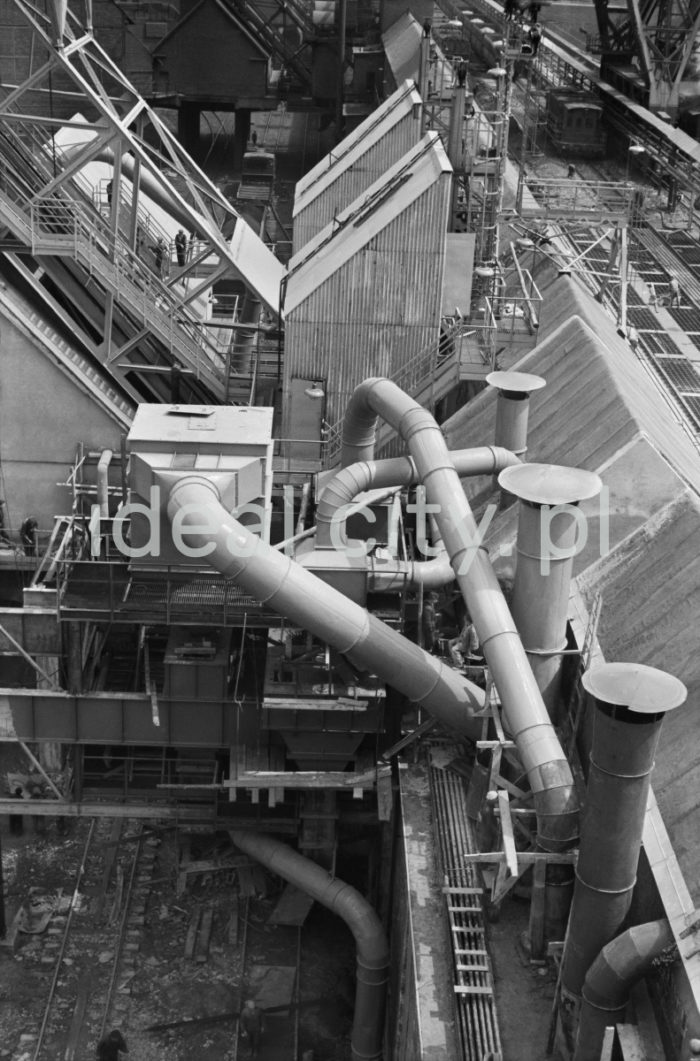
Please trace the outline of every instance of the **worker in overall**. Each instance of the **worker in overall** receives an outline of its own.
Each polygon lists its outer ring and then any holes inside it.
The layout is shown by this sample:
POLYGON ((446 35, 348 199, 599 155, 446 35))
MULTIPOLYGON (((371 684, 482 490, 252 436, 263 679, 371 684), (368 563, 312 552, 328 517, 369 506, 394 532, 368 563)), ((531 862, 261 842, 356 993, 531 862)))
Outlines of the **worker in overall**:
POLYGON ((258 1056, 263 1027, 263 1017, 261 1009, 257 1006, 253 1000, 247 1000, 245 1003, 239 1019, 239 1023, 242 1038, 247 1040, 250 1050, 250 1056, 254 1058, 258 1056))
POLYGON ((174 241, 178 266, 182 267, 186 264, 187 241, 187 237, 183 229, 180 228, 175 237, 174 241))
POLYGON ((531 53, 533 57, 537 55, 538 50, 542 35, 542 32, 538 24, 533 24, 528 31, 529 40, 530 40, 531 53))
POLYGON ((37 555, 37 534, 38 524, 36 519, 30 515, 25 518, 20 527, 20 536, 25 555, 28 557, 33 557, 37 555))
POLYGON ((672 309, 676 304, 679 309, 680 308, 681 302, 679 280, 675 277, 670 277, 669 284, 670 301, 669 305, 672 309))
POLYGON ((161 280, 165 278, 166 274, 166 261, 165 257, 167 249, 163 237, 159 236, 156 243, 153 248, 154 264, 155 271, 161 280))
POLYGON ((128 1048, 125 1040, 121 1032, 117 1029, 113 1029, 98 1042, 96 1054, 97 1061, 119 1061, 119 1057, 120 1053, 128 1054, 128 1048))

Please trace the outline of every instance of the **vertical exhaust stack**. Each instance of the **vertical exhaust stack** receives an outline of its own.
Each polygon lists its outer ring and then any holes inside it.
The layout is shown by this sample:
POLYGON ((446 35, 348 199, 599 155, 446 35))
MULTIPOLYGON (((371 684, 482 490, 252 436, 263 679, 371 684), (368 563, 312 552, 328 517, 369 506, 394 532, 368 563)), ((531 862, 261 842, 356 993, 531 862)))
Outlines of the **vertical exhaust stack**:
POLYGON ((677 678, 654 668, 634 663, 608 663, 588 671, 582 678, 585 689, 594 701, 593 742, 581 842, 568 934, 562 961, 561 980, 562 987, 561 1026, 567 1050, 572 1051, 585 976, 602 948, 617 936, 628 912, 634 887, 651 774, 663 716, 686 701, 687 689, 677 678))
POLYGON ((596 496, 603 485, 598 475, 583 470, 554 465, 524 464, 503 471, 498 477, 499 486, 520 500, 517 546, 517 562, 511 610, 537 683, 551 718, 556 724, 563 659, 561 652, 565 648, 570 586, 574 558, 578 550, 580 512, 576 507, 579 502, 596 496))
POLYGON ((486 375, 486 382, 498 390, 495 435, 495 445, 504 447, 523 459, 527 449, 527 435, 531 392, 532 393, 546 386, 546 381, 540 376, 514 371, 496 371, 486 375))

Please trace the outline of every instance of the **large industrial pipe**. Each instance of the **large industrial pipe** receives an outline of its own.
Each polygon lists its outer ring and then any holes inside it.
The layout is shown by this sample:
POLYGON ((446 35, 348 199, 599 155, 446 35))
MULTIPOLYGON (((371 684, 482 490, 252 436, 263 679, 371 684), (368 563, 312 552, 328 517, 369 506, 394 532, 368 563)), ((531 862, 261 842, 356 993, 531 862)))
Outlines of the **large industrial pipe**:
MULTIPOLYGON (((333 546, 337 547, 345 542, 343 511, 360 494, 368 490, 415 485, 421 480, 414 460, 410 456, 374 461, 361 461, 342 468, 324 487, 319 497, 316 514, 317 548, 333 546), (332 534, 332 527, 335 523, 337 528, 332 534)), ((513 453, 500 447, 487 446, 453 451, 449 454, 460 478, 484 475, 494 475, 507 468, 520 463, 520 459, 513 453)))
POLYGON ((577 503, 599 494, 602 484, 598 475, 587 471, 552 465, 524 464, 504 470, 497 481, 510 494, 520 499, 517 545, 517 562, 511 606, 514 619, 539 688, 552 720, 557 724, 563 661, 562 651, 566 646, 566 632, 571 576, 580 538, 577 503))
POLYGON ((588 971, 583 987, 581 1013, 573 1061, 599 1061, 606 1027, 623 1022, 627 1003, 633 986, 650 970, 653 960, 674 944, 675 940, 668 920, 663 919, 632 927, 605 946, 588 971))
POLYGON ((96 484, 97 494, 97 502, 99 506, 101 518, 109 518, 109 497, 108 476, 109 468, 113 455, 113 451, 105 449, 101 454, 97 466, 96 484))
POLYGON ((571 769, 549 718, 509 610, 487 556, 478 546, 478 529, 441 432, 433 417, 388 379, 368 379, 357 387, 345 412, 342 457, 343 464, 372 458, 376 423, 379 416, 396 429, 405 442, 415 462, 430 503, 439 506, 435 516, 463 596, 478 636, 533 792, 538 828, 538 842, 544 850, 567 850, 578 838, 578 801, 571 769))
POLYGON ((447 725, 465 734, 472 732, 469 722, 474 712, 483 709, 484 692, 440 660, 424 651, 291 559, 268 545, 233 518, 222 505, 215 485, 202 476, 188 475, 175 484, 169 492, 167 511, 175 533, 187 538, 188 546, 215 568, 275 611, 320 637, 368 671, 377 674, 413 702, 421 703, 447 725))
POLYGON ((357 946, 357 981, 351 1043, 353 1061, 377 1061, 381 1060, 386 992, 389 964, 389 949, 382 923, 373 908, 356 889, 334 877, 320 866, 273 838, 238 830, 229 830, 229 834, 237 847, 264 865, 274 873, 296 886, 344 920, 355 938, 357 946))
POLYGON ((595 704, 587 797, 570 919, 561 972, 562 993, 561 1026, 568 1049, 573 1047, 575 1026, 585 977, 599 951, 618 934, 629 909, 634 887, 651 774, 664 713, 684 703, 687 693, 684 684, 669 674, 641 664, 608 663, 587 671, 581 681, 595 704))
POLYGON ((544 387, 546 383, 544 379, 536 375, 514 371, 496 371, 486 375, 486 382, 497 389, 498 394, 497 399, 495 437, 495 444, 510 450, 523 459, 527 449, 527 434, 531 393, 544 387))

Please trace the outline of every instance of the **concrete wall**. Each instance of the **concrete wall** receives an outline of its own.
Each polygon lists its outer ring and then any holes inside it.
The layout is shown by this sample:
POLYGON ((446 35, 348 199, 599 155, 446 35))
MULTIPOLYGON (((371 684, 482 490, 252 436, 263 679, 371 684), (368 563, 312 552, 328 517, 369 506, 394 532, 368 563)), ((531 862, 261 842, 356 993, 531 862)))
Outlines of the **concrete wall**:
POLYGON ((49 359, 21 329, 5 317, 0 316, 0 355, 2 359, 2 372, 0 380, 0 462, 3 496, 6 501, 10 530, 15 536, 24 517, 31 513, 38 521, 40 530, 52 527, 54 515, 70 513, 72 501, 71 490, 56 484, 65 480, 74 461, 78 443, 82 441, 88 449, 113 448, 118 454, 120 446, 120 428, 90 394, 82 389, 55 363, 49 359))

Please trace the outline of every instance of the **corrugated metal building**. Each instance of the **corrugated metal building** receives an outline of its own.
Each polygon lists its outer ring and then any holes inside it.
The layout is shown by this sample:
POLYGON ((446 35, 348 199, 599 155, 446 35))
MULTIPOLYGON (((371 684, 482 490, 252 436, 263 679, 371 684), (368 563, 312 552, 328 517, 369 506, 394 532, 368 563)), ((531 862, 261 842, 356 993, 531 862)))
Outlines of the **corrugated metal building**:
POLYGON ((293 248, 296 253, 371 185, 418 142, 422 133, 422 101, 413 81, 405 81, 391 96, 297 183, 294 208, 293 248))
POLYGON ((355 386, 366 376, 392 373, 438 338, 445 257, 445 247, 453 170, 437 133, 430 132, 292 259, 284 306, 286 323, 283 391, 284 405, 283 438, 300 438, 299 405, 305 380, 320 383, 327 397, 323 415, 331 424, 340 417, 355 386))

